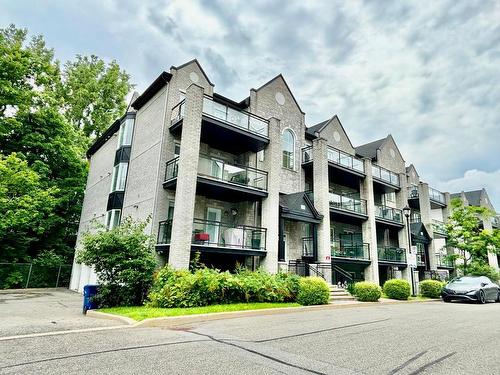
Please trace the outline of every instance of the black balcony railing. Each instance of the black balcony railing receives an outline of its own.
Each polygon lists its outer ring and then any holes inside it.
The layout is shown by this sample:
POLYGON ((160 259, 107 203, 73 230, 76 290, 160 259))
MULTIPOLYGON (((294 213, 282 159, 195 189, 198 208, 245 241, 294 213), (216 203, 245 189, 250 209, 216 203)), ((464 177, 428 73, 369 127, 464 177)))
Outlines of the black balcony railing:
POLYGON ((184 99, 175 106, 172 108, 171 117, 171 124, 173 124, 175 123, 184 117, 185 105, 185 99, 184 99))
POLYGON ((250 167, 233 164, 229 164, 218 159, 204 155, 200 155, 198 167, 198 175, 226 182, 245 186, 261 190, 267 191, 268 177, 267 172, 250 167))
POLYGON ((377 165, 372 164, 372 174, 373 178, 374 178, 399 187, 400 186, 399 175, 387 169, 377 165))
POLYGON ((370 260, 369 247, 369 243, 344 243, 341 241, 334 241, 331 245, 331 254, 333 257, 353 259, 354 260, 370 260))
POLYGON ((378 247, 378 257, 379 261, 391 262, 398 263, 406 263, 406 250, 402 248, 389 246, 384 246, 386 247, 378 247))
POLYGON ((268 121, 247 111, 237 110, 228 106, 214 101, 211 97, 205 96, 203 99, 203 114, 228 124, 261 136, 268 137, 268 121))
POLYGON ((375 214, 376 218, 384 219, 385 220, 390 221, 401 224, 403 223, 402 216, 402 211, 399 209, 394 208, 381 205, 375 205, 375 214))
POLYGON ((302 240, 302 256, 305 257, 313 257, 314 255, 314 247, 313 249, 314 244, 313 237, 303 237, 302 240))
MULTIPOLYGON (((198 176, 214 179, 232 184, 242 185, 260 190, 267 191, 268 185, 268 173, 265 171, 259 170, 253 167, 230 164, 212 157, 204 155, 199 155, 198 172, 198 176)), ((178 166, 179 156, 166 163, 165 181, 168 181, 177 177, 178 173, 178 166)))
POLYGON ((417 199, 419 198, 419 194, 418 187, 413 185, 407 188, 408 192, 408 199, 417 199))
POLYGON ((364 165, 362 160, 358 158, 328 145, 327 154, 328 161, 359 172, 364 173, 364 165))
POLYGON ((170 160, 166 162, 165 180, 163 181, 167 181, 176 178, 178 174, 178 165, 179 157, 174 157, 176 158, 170 160))
POLYGON ((339 209, 353 212, 366 215, 366 200, 362 199, 353 198, 348 196, 346 196, 332 192, 329 192, 329 200, 330 208, 339 209))
MULTIPOLYGON (((266 228, 243 225, 231 225, 220 222, 201 219, 194 219, 193 223, 192 240, 192 245, 200 245, 216 247, 235 248, 250 250, 255 250, 266 251, 266 228)), ((170 244, 171 240, 172 226, 172 220, 167 220, 159 223, 159 227, 157 243, 160 245, 166 244, 170 244)))

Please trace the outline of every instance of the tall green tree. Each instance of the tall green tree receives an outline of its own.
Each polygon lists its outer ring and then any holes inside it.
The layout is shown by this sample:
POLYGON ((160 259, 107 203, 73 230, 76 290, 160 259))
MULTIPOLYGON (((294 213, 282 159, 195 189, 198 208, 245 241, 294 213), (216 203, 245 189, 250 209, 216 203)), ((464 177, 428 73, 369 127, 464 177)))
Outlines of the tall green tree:
POLYGON ((64 65, 62 90, 66 107, 65 115, 75 128, 82 130, 87 137, 99 137, 115 119, 122 116, 126 108, 125 96, 134 86, 129 82, 130 76, 121 69, 115 60, 108 64, 94 55, 89 57, 77 55, 75 61, 68 62, 64 65))
POLYGON ((57 204, 58 189, 56 187, 44 188, 40 175, 29 167, 27 162, 13 153, 5 157, 0 154, 0 211, 2 215, 0 222, 0 241, 3 261, 16 262, 28 262, 36 255, 32 250, 31 246, 39 237, 44 235, 51 230, 51 224, 54 219, 54 209, 57 204))
MULTIPOLYGON (((129 86, 127 73, 121 71, 116 62, 95 70, 102 73, 83 74, 89 66, 102 66, 98 58, 77 57, 76 62, 66 64, 64 76, 58 61, 54 59, 54 51, 47 47, 41 35, 29 38, 27 30, 12 26, 0 30, 0 155, 7 157, 13 154, 38 176, 35 189, 52 197, 46 202, 51 214, 45 217, 43 230, 25 232, 19 220, 20 227, 16 229, 15 225, 10 227, 10 233, 25 233, 25 243, 10 243, 9 247, 0 236, 0 260, 26 258, 23 254, 32 258, 40 252, 51 250, 71 261, 79 220, 88 167, 85 157, 85 150, 91 141, 90 135, 97 135, 103 131, 90 130, 85 134, 83 125, 88 119, 92 125, 101 129, 106 128, 125 106, 125 98, 129 86), (83 94, 86 90, 98 93, 97 97, 83 94), (83 109, 79 118, 75 106, 83 109), (83 110, 93 107, 97 110, 83 110)), ((39 209, 42 217, 47 212, 43 207, 35 205, 35 211, 39 209)), ((9 207, 13 212, 24 212, 21 204, 17 211, 14 206, 9 207)), ((22 202, 15 199, 14 204, 22 202)), ((9 184, 8 189, 14 188, 9 184)))
POLYGON ((452 256, 455 259, 462 259, 462 264, 460 267, 466 275, 471 265, 476 269, 488 265, 488 251, 498 254, 500 251, 500 232, 498 229, 488 230, 483 229, 482 221, 491 218, 495 213, 484 207, 469 206, 465 206, 462 201, 458 199, 451 200, 452 211, 446 225, 447 237, 447 244, 452 247, 458 250, 458 253, 452 256))

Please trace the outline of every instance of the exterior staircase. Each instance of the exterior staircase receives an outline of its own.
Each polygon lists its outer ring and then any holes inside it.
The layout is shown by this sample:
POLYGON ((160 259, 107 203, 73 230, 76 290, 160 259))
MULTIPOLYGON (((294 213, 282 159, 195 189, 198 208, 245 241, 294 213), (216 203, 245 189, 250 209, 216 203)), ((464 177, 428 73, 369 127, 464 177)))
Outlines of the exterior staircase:
POLYGON ((330 299, 329 303, 344 302, 352 302, 356 301, 356 298, 347 292, 347 290, 336 285, 329 285, 330 291, 330 299))

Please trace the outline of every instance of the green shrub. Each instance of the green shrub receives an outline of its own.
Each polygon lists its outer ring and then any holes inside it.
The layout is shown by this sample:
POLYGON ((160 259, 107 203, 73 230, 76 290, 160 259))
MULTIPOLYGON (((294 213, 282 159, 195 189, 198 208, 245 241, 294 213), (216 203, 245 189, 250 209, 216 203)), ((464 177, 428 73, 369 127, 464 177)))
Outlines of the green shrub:
POLYGON ((355 283, 351 282, 352 283, 348 283, 346 288, 347 292, 354 296, 355 296, 355 283))
POLYGON ((302 305, 313 305, 328 304, 330 296, 330 291, 326 282, 324 279, 317 277, 308 277, 300 279, 299 287, 299 291, 297 297, 297 302, 302 305))
POLYGON ((155 274, 153 285, 148 296, 148 307, 194 307, 215 304, 245 302, 287 302, 296 300, 299 289, 299 276, 281 273, 273 275, 260 270, 255 272, 240 269, 237 274, 201 267, 192 271, 182 270, 174 270, 168 265, 155 274))
POLYGON ((147 222, 135 222, 126 217, 119 226, 109 231, 102 227, 95 233, 86 233, 83 237, 83 248, 77 256, 77 261, 94 268, 100 284, 96 298, 99 307, 128 306, 143 304, 153 280, 153 274, 156 264, 154 253, 154 240, 143 232, 147 222))
POLYGON ((358 282, 354 284, 354 294, 359 301, 368 302, 374 302, 378 301, 381 296, 381 290, 380 286, 374 283, 366 282, 358 282))
POLYGON ((424 280, 420 282, 420 292, 422 296, 430 298, 439 298, 441 294, 441 291, 443 287, 443 283, 441 281, 435 280, 424 280))
POLYGON ((387 296, 387 297, 391 299, 402 300, 407 300, 411 293, 411 289, 410 284, 408 281, 400 279, 392 279, 385 282, 383 286, 383 291, 387 296))

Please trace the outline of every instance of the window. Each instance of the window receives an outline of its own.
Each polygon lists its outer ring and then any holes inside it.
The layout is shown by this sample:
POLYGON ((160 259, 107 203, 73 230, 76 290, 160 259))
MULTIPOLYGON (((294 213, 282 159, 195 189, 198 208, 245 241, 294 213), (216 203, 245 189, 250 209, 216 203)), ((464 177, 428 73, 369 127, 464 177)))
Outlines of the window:
POLYGON ((286 129, 282 135, 282 142, 283 160, 282 167, 289 169, 294 169, 295 144, 295 138, 293 133, 290 129, 286 129))
POLYGON ((119 136, 117 149, 123 146, 130 146, 132 142, 132 137, 134 125, 134 119, 132 118, 128 118, 123 122, 121 123, 119 131, 119 136))
POLYGON ((106 226, 107 230, 111 230, 119 225, 120 221, 121 214, 121 210, 118 209, 115 209, 107 211, 106 220, 106 226))
POLYGON ((176 142, 175 141, 174 148, 174 157, 178 157, 180 154, 180 143, 176 142))
POLYGON ((261 150, 257 152, 258 160, 260 162, 264 162, 265 159, 264 150, 261 150))
POLYGON ((125 185, 128 167, 128 163, 119 163, 113 168, 113 172, 110 192, 118 191, 122 191, 125 189, 125 185))
POLYGON ((396 201, 396 193, 393 191, 384 194, 385 198, 385 204, 387 204, 389 202, 395 203, 396 201))

